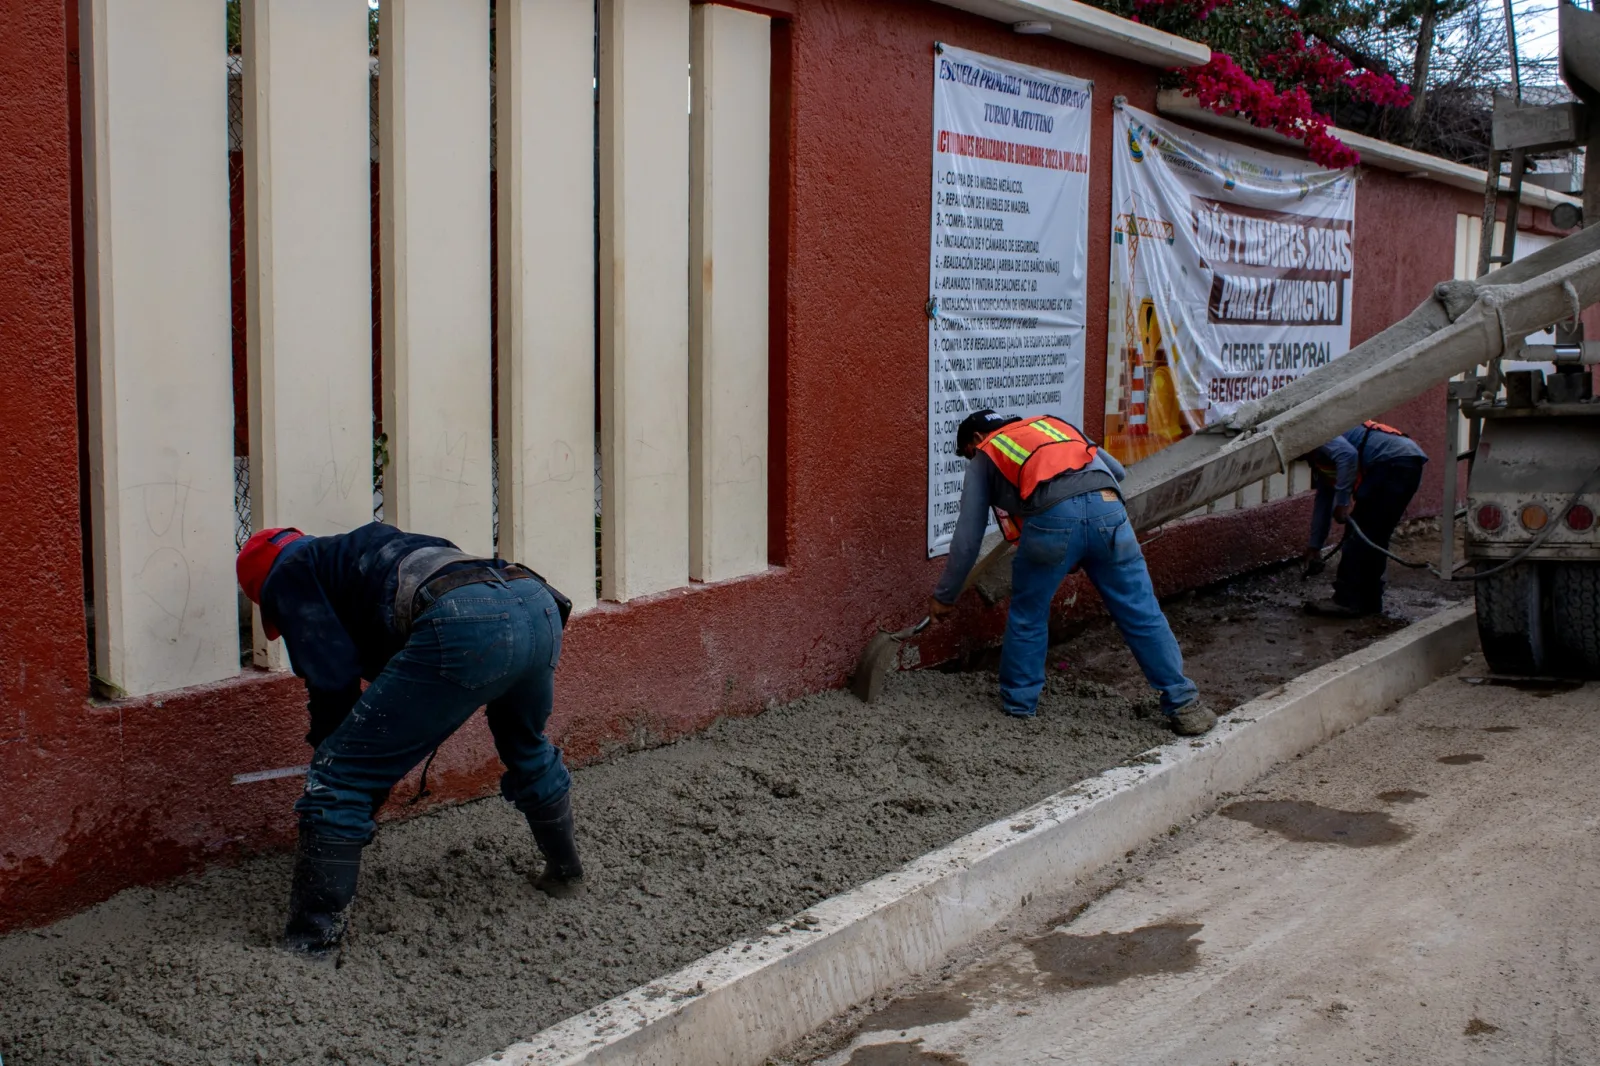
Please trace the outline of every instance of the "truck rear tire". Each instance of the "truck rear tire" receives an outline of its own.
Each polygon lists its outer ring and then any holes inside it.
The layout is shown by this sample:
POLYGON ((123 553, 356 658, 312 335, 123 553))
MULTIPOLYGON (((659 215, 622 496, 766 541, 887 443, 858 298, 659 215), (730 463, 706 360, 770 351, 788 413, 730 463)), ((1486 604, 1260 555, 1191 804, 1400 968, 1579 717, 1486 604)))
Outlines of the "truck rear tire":
MULTIPOLYGON (((1475 582, 1477 619, 1482 649, 1489 666, 1496 673, 1520 676, 1537 676, 1544 673, 1547 659, 1545 644, 1545 604, 1541 567, 1536 563, 1521 563, 1502 572, 1475 582)), ((1482 560, 1479 565, 1485 570, 1499 564, 1491 560, 1482 560)))
POLYGON ((1600 563, 1565 562, 1551 566, 1551 619, 1550 640, 1554 654, 1552 664, 1558 673, 1589 679, 1600 679, 1600 563))

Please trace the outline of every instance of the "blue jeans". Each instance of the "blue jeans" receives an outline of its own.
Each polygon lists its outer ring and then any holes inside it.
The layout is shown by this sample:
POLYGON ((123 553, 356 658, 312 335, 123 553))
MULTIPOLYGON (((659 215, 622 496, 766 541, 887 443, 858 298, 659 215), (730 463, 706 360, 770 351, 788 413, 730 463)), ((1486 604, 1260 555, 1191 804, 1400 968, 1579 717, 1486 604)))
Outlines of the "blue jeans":
POLYGON ((327 838, 367 842, 375 830, 374 815, 392 787, 481 707, 486 707, 489 726, 505 771, 500 785, 503 796, 524 811, 537 809, 565 795, 571 782, 558 749, 543 734, 553 706, 553 675, 563 642, 559 611, 548 591, 536 580, 514 582, 471 585, 452 590, 425 607, 416 618, 407 643, 371 683, 344 721, 317 747, 297 809, 302 827, 327 838))
POLYGON ((1150 684, 1161 693, 1161 710, 1169 716, 1197 698, 1197 687, 1184 675, 1181 651, 1155 596, 1142 551, 1119 498, 1104 499, 1098 490, 1069 498, 1038 515, 1025 518, 1013 568, 1013 589, 999 672, 1002 701, 1006 714, 1033 717, 1045 680, 1049 616, 1052 599, 1070 571, 1081 565, 1095 586, 1150 684))

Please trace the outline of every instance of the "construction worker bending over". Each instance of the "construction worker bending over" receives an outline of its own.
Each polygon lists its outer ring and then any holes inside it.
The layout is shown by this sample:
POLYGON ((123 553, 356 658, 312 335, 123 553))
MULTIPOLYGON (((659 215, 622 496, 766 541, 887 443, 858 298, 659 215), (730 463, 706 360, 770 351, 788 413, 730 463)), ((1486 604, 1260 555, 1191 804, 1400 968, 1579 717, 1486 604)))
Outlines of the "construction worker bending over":
POLYGON ((1349 530, 1345 535, 1331 598, 1306 602, 1307 613, 1329 617, 1353 618, 1382 613, 1387 556, 1377 549, 1388 549, 1393 533, 1418 489, 1428 457, 1422 449, 1401 430, 1370 420, 1335 438, 1302 457, 1311 464, 1316 492, 1310 540, 1303 556, 1308 577, 1322 571, 1322 551, 1334 521, 1345 524, 1352 519, 1366 540, 1349 530))
POLYGON ((560 752, 543 734, 553 706, 553 679, 569 602, 526 567, 469 556, 447 541, 374 522, 346 534, 312 537, 293 529, 266 529, 250 537, 238 556, 238 579, 249 599, 259 605, 267 636, 282 634, 293 671, 306 682, 313 758, 299 802, 299 841, 283 947, 320 956, 338 946, 356 887, 361 851, 375 833, 374 816, 393 786, 483 706, 502 763, 501 793, 525 814, 546 866, 535 886, 553 895, 571 894, 582 880, 568 795, 571 781, 560 752))
POLYGON ((957 450, 968 461, 957 522, 946 567, 928 607, 935 621, 949 615, 979 552, 991 508, 1007 537, 1018 544, 1013 564, 1013 587, 999 673, 1003 710, 1012 717, 1033 718, 1045 680, 1050 603, 1067 575, 1080 567, 1088 574, 1150 683, 1161 695, 1161 708, 1176 733, 1195 736, 1211 730, 1217 718, 1197 697, 1197 687, 1184 675, 1181 651, 1155 596, 1137 536, 1129 523, 1118 485, 1125 473, 1115 458, 1095 447, 1078 429, 1055 417, 1003 418, 986 409, 968 416, 957 429, 957 450))

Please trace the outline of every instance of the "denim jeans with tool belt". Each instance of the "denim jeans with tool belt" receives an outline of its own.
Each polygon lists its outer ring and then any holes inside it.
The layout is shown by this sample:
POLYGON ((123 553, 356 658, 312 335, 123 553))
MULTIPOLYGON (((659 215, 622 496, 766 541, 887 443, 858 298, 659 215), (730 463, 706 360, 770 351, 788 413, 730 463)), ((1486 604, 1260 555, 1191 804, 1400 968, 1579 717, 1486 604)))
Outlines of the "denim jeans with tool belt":
POLYGON ((397 782, 483 706, 504 771, 501 786, 503 796, 524 811, 539 809, 567 793, 571 781, 558 749, 543 734, 553 706, 553 675, 562 647, 562 622, 556 601, 540 581, 526 580, 466 585, 433 598, 423 590, 405 647, 384 667, 340 726, 317 747, 302 795, 296 806, 302 826, 325 838, 365 842, 374 834, 374 812, 397 782))
POLYGON ((1003 708, 1011 716, 1034 716, 1045 679, 1050 605, 1069 572, 1081 566, 1096 588, 1149 683, 1161 694, 1161 711, 1170 716, 1197 698, 1197 687, 1184 675, 1181 651, 1156 598, 1138 540, 1116 493, 1096 491, 1067 498, 1043 513, 1025 518, 1013 566, 1013 589, 999 672, 1003 708))

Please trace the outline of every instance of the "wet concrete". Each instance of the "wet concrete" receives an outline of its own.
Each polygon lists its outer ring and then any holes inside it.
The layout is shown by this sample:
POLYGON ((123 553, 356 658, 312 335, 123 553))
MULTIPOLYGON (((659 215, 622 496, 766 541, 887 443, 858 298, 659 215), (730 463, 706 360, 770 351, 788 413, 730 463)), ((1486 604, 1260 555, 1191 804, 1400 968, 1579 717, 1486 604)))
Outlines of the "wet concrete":
POLYGON ((1439 757, 1436 761, 1442 764, 1455 766, 1460 765, 1466 765, 1484 761, 1486 757, 1478 753, 1460 753, 1439 757))
POLYGON ((1404 827, 1394 822, 1388 813, 1375 811, 1351 811, 1329 808, 1304 800, 1263 800, 1232 803, 1217 812, 1224 817, 1246 822, 1260 829, 1276 833, 1287 840, 1305 843, 1334 844, 1355 848, 1391 845, 1404 840, 1410 834, 1404 827))
POLYGON ((1198 965, 1200 941, 1194 939, 1204 926, 1190 923, 1165 923, 1149 925, 1125 932, 1079 935, 1057 932, 1027 943, 1038 970, 1050 976, 1052 985, 1065 988, 1087 988, 1113 985, 1134 977, 1186 971, 1198 965))
POLYGON ((1381 792, 1377 794, 1377 798, 1384 803, 1399 804, 1410 804, 1428 798, 1428 793, 1406 789, 1399 789, 1381 792))
POLYGON ((698 737, 577 771, 573 797, 590 887, 580 899, 551 901, 528 884, 539 865, 524 820, 501 800, 473 803, 384 827, 367 855, 340 968, 314 968, 273 949, 287 895, 289 857, 273 856, 156 889, 137 889, 53 927, 0 939, 0 1053, 7 1066, 158 1062, 182 1066, 242 1063, 454 1064, 471 1061, 874 877, 1170 738, 1147 704, 1059 674, 1050 680, 1038 719, 1017 722, 1001 714, 993 675, 920 672, 891 678, 883 699, 869 707, 843 692, 823 694, 749 718, 721 722, 698 737))
POLYGON ((1487 727, 1483 727, 1482 731, 1488 733, 1503 733, 1516 732, 1521 727, 1513 726, 1491 726, 1487 727))
MULTIPOLYGON (((1472 594, 1469 582, 1443 583, 1426 573, 1390 565, 1384 615, 1351 620, 1319 619, 1303 614, 1304 601, 1330 595, 1331 574, 1305 581, 1292 564, 1172 598, 1162 604, 1184 651, 1186 671, 1215 706, 1236 706, 1293 677, 1363 647, 1472 594)), ((1052 666, 1110 686, 1132 698, 1141 694, 1142 679, 1127 647, 1112 634, 1110 641, 1075 640, 1052 655, 1052 666)), ((1438 531, 1431 523, 1418 523, 1394 539, 1395 551, 1408 559, 1438 558, 1438 531)))
POLYGON ((874 1031, 903 1031, 923 1026, 958 1020, 969 1015, 972 1005, 958 994, 944 993, 926 993, 893 1001, 888 1007, 869 1018, 865 1028, 874 1031))
POLYGON ((1482 1036, 1500 1032, 1500 1027, 1488 1023, 1474 1016, 1467 1024, 1464 1031, 1465 1036, 1482 1036))
MULTIPOLYGON (((157 1062, 179 1066, 244 1063, 448 1064, 480 1057, 763 928, 1171 738, 1116 630, 1103 623, 1060 636, 1039 718, 1021 723, 1000 715, 994 674, 926 671, 892 677, 884 700, 867 708, 843 692, 824 693, 747 719, 728 720, 674 745, 625 755, 575 773, 574 805, 591 886, 583 899, 554 901, 529 888, 537 863, 522 817, 497 799, 464 805, 384 827, 366 857, 349 942, 338 969, 317 969, 272 950, 287 895, 289 856, 270 856, 161 887, 132 890, 84 914, 44 929, 0 938, 0 1049, 7 1066, 157 1062)), ((1400 617, 1350 623, 1301 617, 1297 605, 1311 590, 1287 567, 1180 598, 1170 606, 1191 674, 1220 711, 1435 610, 1447 594, 1398 579, 1390 606, 1400 617)))
POLYGON ((952 1054, 924 1049, 921 1040, 906 1042, 895 1042, 884 1044, 865 1045, 857 1049, 848 1062, 847 1066, 967 1066, 966 1061, 958 1056, 952 1054))

